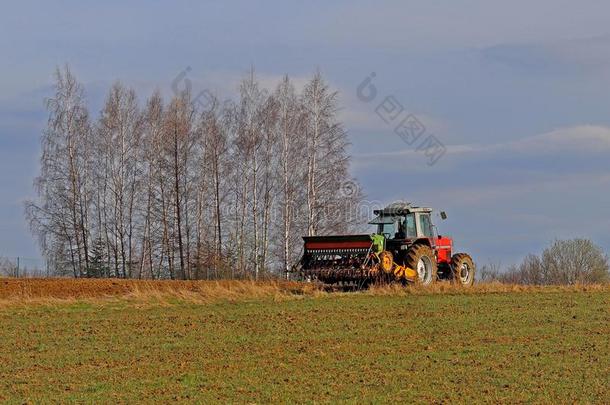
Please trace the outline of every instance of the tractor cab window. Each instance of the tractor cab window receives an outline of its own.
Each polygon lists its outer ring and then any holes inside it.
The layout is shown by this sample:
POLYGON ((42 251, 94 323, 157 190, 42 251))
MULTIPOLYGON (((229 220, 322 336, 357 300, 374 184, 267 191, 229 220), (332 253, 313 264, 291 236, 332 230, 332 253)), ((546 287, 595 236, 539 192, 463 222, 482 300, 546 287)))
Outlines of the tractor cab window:
POLYGON ((414 214, 410 214, 405 217, 404 226, 405 224, 406 233, 406 237, 409 238, 414 238, 417 236, 416 229, 415 220, 415 216, 414 214))
POLYGON ((417 236, 415 214, 410 213, 404 216, 393 216, 389 215, 383 216, 379 216, 369 223, 377 226, 377 233, 385 235, 389 239, 403 239, 416 238, 417 236))
POLYGON ((394 235, 396 231, 396 227, 394 222, 388 222, 390 223, 385 223, 379 224, 377 233, 385 235, 388 238, 392 238, 394 235))
POLYGON ((397 239, 416 238, 416 231, 415 218, 414 214, 409 214, 403 217, 400 217, 398 230, 395 235, 395 238, 397 239))
POLYGON ((388 238, 392 238, 396 231, 396 222, 394 217, 390 216, 379 216, 369 223, 377 226, 377 233, 384 235, 388 238))
POLYGON ((420 214, 420 218, 419 216, 420 222, 421 232, 424 236, 429 237, 433 237, 433 233, 431 220, 429 214, 420 214))

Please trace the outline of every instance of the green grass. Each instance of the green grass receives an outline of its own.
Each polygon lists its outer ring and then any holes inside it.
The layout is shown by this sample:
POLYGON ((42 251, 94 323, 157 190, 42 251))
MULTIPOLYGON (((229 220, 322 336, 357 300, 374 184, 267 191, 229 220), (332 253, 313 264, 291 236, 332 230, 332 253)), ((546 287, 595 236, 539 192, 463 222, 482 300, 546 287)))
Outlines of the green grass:
POLYGON ((0 402, 17 403, 32 402, 167 402, 171 401, 260 403, 273 402, 462 402, 609 403, 610 397, 610 293, 604 292, 554 292, 441 295, 378 296, 362 294, 309 297, 279 301, 265 300, 205 304, 181 303, 144 305, 122 300, 69 304, 12 306, 0 308, 0 402))

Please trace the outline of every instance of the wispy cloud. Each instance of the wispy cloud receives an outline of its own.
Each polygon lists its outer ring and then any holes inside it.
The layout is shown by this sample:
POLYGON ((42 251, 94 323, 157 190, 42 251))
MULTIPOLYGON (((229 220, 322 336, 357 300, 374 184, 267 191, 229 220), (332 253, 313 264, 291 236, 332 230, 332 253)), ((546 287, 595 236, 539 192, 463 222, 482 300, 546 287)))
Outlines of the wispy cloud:
MULTIPOLYGON (((536 156, 558 155, 563 153, 578 154, 604 154, 610 152, 610 127, 595 125, 582 125, 578 126, 558 129, 545 133, 523 138, 517 140, 493 144, 477 144, 447 145, 447 155, 459 158, 460 155, 486 155, 511 152, 511 156, 519 155, 536 156)), ((405 148, 400 150, 376 153, 361 153, 354 156, 356 158, 368 159, 375 158, 401 158, 417 156, 412 149, 405 148)))
POLYGON ((594 37, 559 40, 543 42, 512 44, 502 44, 484 48, 480 53, 489 61, 498 63, 517 70, 537 74, 586 74, 597 73, 608 74, 607 67, 610 62, 610 35, 603 35, 594 37))

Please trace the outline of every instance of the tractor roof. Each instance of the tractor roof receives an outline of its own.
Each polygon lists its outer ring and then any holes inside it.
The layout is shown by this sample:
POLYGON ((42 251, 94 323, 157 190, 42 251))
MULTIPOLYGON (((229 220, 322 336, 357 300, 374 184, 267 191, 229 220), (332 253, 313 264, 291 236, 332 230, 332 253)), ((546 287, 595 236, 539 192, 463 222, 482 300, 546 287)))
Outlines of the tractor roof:
POLYGON ((381 210, 374 210, 374 215, 385 216, 390 216, 405 215, 409 213, 415 213, 420 212, 429 213, 433 211, 431 208, 414 206, 410 203, 406 202, 396 202, 389 205, 381 210))

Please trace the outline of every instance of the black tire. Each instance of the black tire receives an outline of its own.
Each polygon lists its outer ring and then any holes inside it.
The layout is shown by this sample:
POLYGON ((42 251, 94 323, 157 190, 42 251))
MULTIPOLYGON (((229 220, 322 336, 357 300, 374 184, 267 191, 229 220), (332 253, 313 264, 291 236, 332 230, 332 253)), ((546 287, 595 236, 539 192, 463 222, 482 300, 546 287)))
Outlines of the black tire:
POLYGON ((474 282, 476 269, 474 263, 472 259, 468 254, 462 253, 458 253, 454 255, 453 254, 451 262, 452 279, 454 283, 467 287, 472 286, 474 282))
POLYGON ((404 265, 418 272, 418 283, 422 285, 429 285, 437 281, 437 264, 436 257, 431 248, 425 245, 418 244, 413 246, 407 251, 404 262, 404 265))

